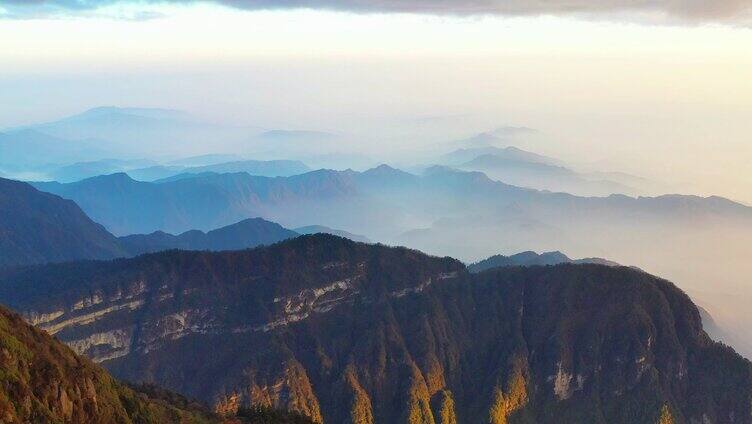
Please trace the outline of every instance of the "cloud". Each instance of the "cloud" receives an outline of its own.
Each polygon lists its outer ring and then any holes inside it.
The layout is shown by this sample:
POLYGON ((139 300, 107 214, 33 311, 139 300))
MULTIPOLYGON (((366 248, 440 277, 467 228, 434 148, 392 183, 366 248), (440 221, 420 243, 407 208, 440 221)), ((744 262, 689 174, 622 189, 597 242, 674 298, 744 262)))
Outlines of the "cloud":
POLYGON ((630 16, 652 16, 666 20, 701 23, 708 22, 749 23, 752 17, 752 0, 129 0, 10 0, 4 2, 5 17, 26 18, 91 14, 102 7, 118 5, 147 8, 156 4, 177 4, 214 3, 233 8, 248 10, 317 9, 362 13, 407 13, 466 16, 481 15, 525 16, 534 15, 630 16))

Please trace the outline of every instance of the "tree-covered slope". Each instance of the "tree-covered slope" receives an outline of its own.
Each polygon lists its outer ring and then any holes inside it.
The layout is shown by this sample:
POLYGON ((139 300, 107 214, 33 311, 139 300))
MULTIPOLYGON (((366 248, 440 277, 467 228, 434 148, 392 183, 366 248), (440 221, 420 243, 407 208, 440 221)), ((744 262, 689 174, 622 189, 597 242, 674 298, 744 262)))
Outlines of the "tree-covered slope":
POLYGON ((213 404, 217 411, 230 412, 249 406, 273 406, 297 411, 324 423, 657 423, 662 416, 676 423, 747 423, 751 422, 752 372, 749 362, 705 335, 697 309, 685 294, 668 282, 633 269, 589 264, 499 268, 471 275, 460 261, 427 256, 414 250, 359 243, 320 233, 246 251, 210 253, 169 251, 125 260, 55 265, 14 271, 0 277, 0 300, 22 311, 25 317, 101 363, 119 377, 133 381, 152 382, 213 404))
POLYGON ((117 382, 102 369, 84 358, 78 356, 72 350, 44 332, 29 325, 19 316, 0 306, 0 422, 7 423, 191 423, 203 423, 218 422, 215 418, 197 408, 182 409, 164 401, 151 398, 117 382))

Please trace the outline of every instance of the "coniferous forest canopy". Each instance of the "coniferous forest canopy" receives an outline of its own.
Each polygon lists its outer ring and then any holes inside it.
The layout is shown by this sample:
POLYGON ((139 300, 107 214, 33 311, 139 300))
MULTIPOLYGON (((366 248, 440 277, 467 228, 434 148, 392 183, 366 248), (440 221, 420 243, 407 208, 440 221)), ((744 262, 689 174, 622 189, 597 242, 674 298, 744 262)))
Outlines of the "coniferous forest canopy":
POLYGON ((308 2, 111 0, 89 1, 0 2, 0 146, 0 423, 499 424, 752 424, 752 260, 751 86, 752 4, 736 1, 406 1, 308 2))

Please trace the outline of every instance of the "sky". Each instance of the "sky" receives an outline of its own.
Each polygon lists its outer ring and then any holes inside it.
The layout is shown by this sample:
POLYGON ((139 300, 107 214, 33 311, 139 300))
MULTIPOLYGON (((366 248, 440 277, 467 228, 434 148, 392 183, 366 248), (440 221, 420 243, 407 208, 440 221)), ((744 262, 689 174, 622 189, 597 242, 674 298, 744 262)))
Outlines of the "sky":
POLYGON ((584 168, 626 171, 669 183, 684 193, 719 194, 752 205, 752 15, 748 0, 708 2, 696 0, 639 1, 613 0, 495 1, 491 0, 331 1, 100 2, 35 0, 30 2, 0 1, 0 129, 54 119, 102 105, 175 108, 185 110, 208 121, 273 128, 320 130, 348 134, 354 149, 395 159, 405 149, 429 149, 453 139, 507 125, 533 127, 543 135, 520 146, 561 158, 584 168))

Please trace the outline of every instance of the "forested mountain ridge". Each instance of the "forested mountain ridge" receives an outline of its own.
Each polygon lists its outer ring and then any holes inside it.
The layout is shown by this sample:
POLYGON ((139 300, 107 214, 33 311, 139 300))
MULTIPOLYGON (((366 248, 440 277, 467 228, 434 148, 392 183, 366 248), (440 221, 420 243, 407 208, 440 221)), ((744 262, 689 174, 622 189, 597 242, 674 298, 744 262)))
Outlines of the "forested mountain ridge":
POLYGON ((0 300, 22 311, 25 317, 104 365, 117 376, 134 381, 152 382, 206 401, 225 412, 256 404, 281 407, 304 413, 317 422, 390 423, 514 422, 523 423, 655 423, 665 414, 676 423, 749 423, 751 418, 752 372, 749 362, 704 334, 698 311, 687 296, 670 283, 631 268, 584 265, 498 268, 472 275, 455 259, 431 257, 414 250, 359 243, 322 234, 301 237, 262 248, 220 253, 171 251, 112 261, 53 265, 6 272, 0 279, 0 300))

